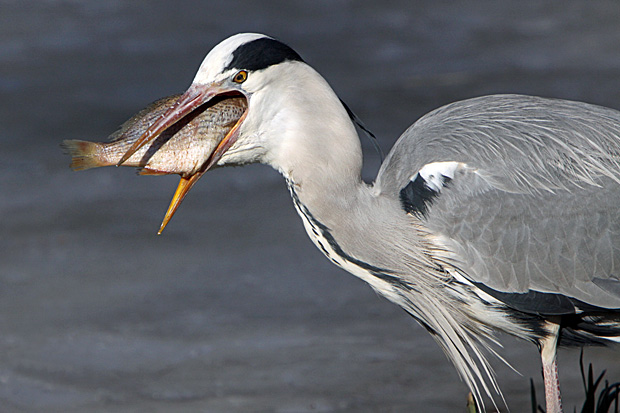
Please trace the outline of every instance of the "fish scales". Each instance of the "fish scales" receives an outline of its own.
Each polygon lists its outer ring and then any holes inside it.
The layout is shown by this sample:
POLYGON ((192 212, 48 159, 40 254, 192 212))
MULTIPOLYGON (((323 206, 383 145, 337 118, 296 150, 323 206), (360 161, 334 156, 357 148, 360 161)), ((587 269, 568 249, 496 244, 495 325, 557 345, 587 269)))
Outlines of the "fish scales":
MULTIPOLYGON (((197 110, 179 121, 163 133, 150 145, 144 145, 122 165, 142 168, 141 174, 179 174, 183 176, 193 175, 203 166, 217 146, 234 126, 247 108, 247 103, 244 97, 225 97, 213 103, 197 110)), ((123 155, 142 134, 177 101, 180 95, 174 95, 157 100, 141 110, 124 123, 119 129, 110 135, 107 142, 92 142, 76 140, 65 140, 62 145, 72 157, 71 167, 75 170, 83 170, 96 167, 116 165, 123 155)))

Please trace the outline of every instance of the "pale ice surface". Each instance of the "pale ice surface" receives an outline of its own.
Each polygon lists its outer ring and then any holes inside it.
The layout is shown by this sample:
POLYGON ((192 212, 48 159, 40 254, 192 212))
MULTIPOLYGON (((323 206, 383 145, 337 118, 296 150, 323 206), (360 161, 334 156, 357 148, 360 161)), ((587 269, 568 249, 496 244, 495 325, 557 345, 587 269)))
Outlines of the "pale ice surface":
MULTIPOLYGON (((176 184, 176 177, 138 177, 127 168, 111 168, 73 173, 58 145, 64 139, 102 140, 136 111, 157 98, 185 90, 207 51, 223 38, 240 31, 266 32, 288 43, 324 75, 355 113, 379 136, 384 152, 417 117, 443 104, 460 99, 492 93, 522 93, 574 99, 620 108, 620 6, 614 1, 435 2, 363 1, 169 2, 0 0, 0 234, 0 412, 357 412, 464 411, 467 390, 429 334, 402 311, 374 294, 365 284, 331 265, 308 240, 281 178, 265 166, 210 171, 192 191, 162 236, 155 235, 176 184)), ((517 375, 498 361, 492 362, 513 412, 529 409, 529 377, 543 390, 536 348, 506 336, 502 353, 524 376, 517 375)), ((583 398, 575 349, 560 351, 560 372, 565 405, 570 412, 583 398)), ((620 380, 620 352, 588 348, 585 358, 612 381, 620 380)), ((371 180, 379 161, 365 140, 368 163, 365 176, 371 180)))

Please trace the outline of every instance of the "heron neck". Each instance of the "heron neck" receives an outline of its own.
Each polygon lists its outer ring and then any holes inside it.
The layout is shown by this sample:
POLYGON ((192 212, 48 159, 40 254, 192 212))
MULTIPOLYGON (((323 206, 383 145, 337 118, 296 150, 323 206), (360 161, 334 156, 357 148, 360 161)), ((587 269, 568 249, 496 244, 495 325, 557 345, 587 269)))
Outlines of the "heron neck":
MULTIPOLYGON (((271 136, 278 135, 278 139, 272 139, 264 161, 280 171, 299 196, 300 201, 317 213, 339 207, 346 207, 361 189, 366 187, 361 178, 362 161, 363 159, 361 145, 355 127, 340 100, 329 85, 320 75, 307 65, 300 64, 294 81, 279 83, 286 86, 263 98, 279 108, 267 133, 271 136), (280 124, 279 119, 286 121, 280 124)), ((286 76, 293 71, 281 73, 286 76)))
POLYGON ((319 217, 335 213, 339 210, 346 210, 367 187, 361 178, 362 160, 362 154, 360 141, 348 117, 341 127, 320 129, 315 126, 315 133, 311 139, 305 139, 296 146, 296 156, 288 157, 285 168, 279 168, 289 184, 295 190, 300 201, 319 217))

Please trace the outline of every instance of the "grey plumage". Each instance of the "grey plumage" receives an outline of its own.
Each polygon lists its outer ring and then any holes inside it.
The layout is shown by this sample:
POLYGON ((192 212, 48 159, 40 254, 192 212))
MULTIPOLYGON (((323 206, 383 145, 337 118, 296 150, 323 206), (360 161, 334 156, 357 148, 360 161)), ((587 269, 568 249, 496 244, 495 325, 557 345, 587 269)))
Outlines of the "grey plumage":
POLYGON ((445 106, 423 117, 404 133, 388 156, 379 173, 376 185, 381 192, 393 193, 406 184, 408 177, 430 162, 457 161, 468 165, 437 199, 424 223, 433 233, 445 236, 451 252, 449 259, 466 272, 471 279, 503 292, 526 292, 530 290, 563 294, 590 304, 607 308, 620 308, 620 253, 620 112, 584 103, 515 95, 497 95, 472 99, 445 106))
MULTIPOLYGON (((527 293, 533 291, 557 294, 578 306, 559 312, 567 314, 585 310, 596 313, 602 309, 620 309, 620 252, 620 112, 584 103, 517 95, 496 95, 472 99, 447 105, 421 118, 404 133, 388 155, 379 172, 375 186, 385 196, 392 196, 409 182, 410 177, 431 162, 454 161, 466 164, 441 192, 419 223, 434 241, 430 253, 433 258, 470 281, 504 293, 527 293)), ((520 305, 520 310, 530 313, 529 322, 534 324, 538 317, 558 313, 551 303, 544 305, 532 294, 533 300, 520 305)), ((607 318, 592 320, 585 316, 579 320, 585 324, 611 323, 608 333, 613 337, 620 333, 620 314, 614 312, 607 318)), ((505 321, 491 315, 487 324, 510 333, 536 341, 537 335, 502 325, 505 321)), ((463 369, 471 369, 472 358, 464 357, 461 352, 448 348, 448 356, 463 369)), ((588 332, 570 332, 564 344, 571 344, 570 340, 588 341, 588 332)), ((461 340, 474 342, 471 326, 456 333, 461 340)), ((469 325, 472 320, 458 320, 459 325, 469 325)), ((476 331, 477 337, 484 337, 484 332, 476 331)))

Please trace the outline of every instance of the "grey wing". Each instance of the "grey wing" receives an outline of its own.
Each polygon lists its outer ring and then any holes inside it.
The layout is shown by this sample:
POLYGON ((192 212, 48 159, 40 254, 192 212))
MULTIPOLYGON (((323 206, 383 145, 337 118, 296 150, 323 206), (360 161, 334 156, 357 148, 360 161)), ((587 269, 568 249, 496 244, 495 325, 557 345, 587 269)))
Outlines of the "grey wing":
POLYGON ((497 95, 472 99, 443 107, 423 117, 404 133, 386 159, 378 175, 376 186, 384 194, 398 194, 405 210, 418 216, 444 254, 441 258, 459 268, 469 280, 505 294, 538 292, 558 294, 598 307, 620 309, 620 112, 583 103, 514 95, 497 95))

